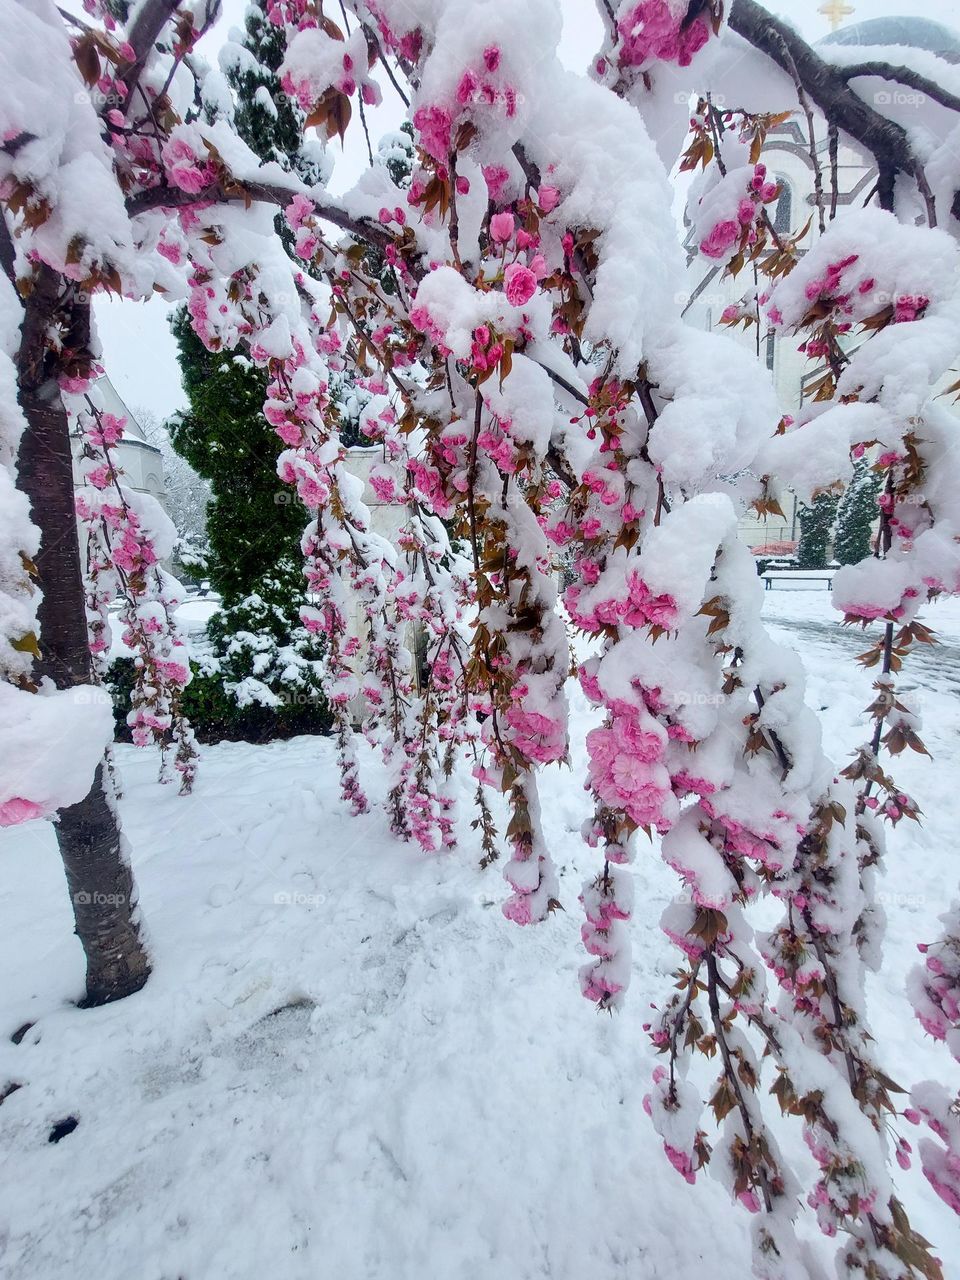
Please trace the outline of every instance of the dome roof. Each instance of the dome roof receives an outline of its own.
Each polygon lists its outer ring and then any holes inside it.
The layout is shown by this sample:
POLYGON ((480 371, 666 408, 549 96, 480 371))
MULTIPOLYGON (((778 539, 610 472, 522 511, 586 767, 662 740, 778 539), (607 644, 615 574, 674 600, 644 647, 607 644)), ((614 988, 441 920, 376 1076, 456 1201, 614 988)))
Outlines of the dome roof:
POLYGON ((932 52, 951 62, 960 62, 960 35, 940 23, 926 18, 901 16, 903 17, 881 17, 869 19, 843 27, 825 37, 817 43, 824 45, 839 44, 850 46, 888 46, 901 45, 932 52))

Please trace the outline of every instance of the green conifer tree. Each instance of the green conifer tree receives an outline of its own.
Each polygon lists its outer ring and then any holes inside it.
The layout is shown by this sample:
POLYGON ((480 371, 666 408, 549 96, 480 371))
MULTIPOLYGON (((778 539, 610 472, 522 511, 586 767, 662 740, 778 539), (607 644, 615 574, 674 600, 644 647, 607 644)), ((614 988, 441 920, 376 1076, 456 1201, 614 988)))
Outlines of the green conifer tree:
POLYGON ((175 447, 210 484, 213 498, 207 513, 208 577, 222 599, 222 609, 209 620, 207 634, 211 650, 205 672, 219 678, 225 692, 240 707, 255 705, 275 713, 256 717, 257 736, 322 726, 326 721, 319 685, 320 644, 301 626, 299 612, 305 592, 300 541, 307 514, 291 489, 278 478, 275 465, 283 446, 262 417, 266 375, 239 353, 208 352, 195 334, 182 308, 172 322, 189 409, 167 423, 175 447))
POLYGON ((809 506, 801 504, 800 513, 800 537, 797 552, 797 560, 798 568, 825 568, 827 564, 827 555, 834 518, 837 508, 838 500, 836 496, 831 494, 819 494, 809 506))
POLYGON ((841 565, 857 563, 869 555, 872 549, 872 527, 878 515, 877 499, 881 483, 881 476, 873 471, 868 460, 864 457, 856 463, 853 477, 839 502, 834 548, 834 557, 841 565))
MULTIPOLYGON (((236 702, 274 708, 280 722, 290 722, 290 705, 303 711, 308 698, 319 692, 317 673, 318 644, 300 625, 299 612, 305 590, 299 541, 308 516, 294 494, 276 475, 276 459, 284 447, 262 416, 267 376, 240 353, 210 353, 202 346, 182 308, 173 321, 183 381, 191 408, 168 425, 175 447, 210 484, 214 496, 206 519, 209 544, 208 576, 224 603, 207 627, 212 655, 206 669, 236 702)), ((267 19, 263 0, 253 0, 246 12, 244 43, 227 42, 221 61, 236 99, 231 111, 239 134, 264 162, 276 162, 312 184, 325 176, 329 161, 319 140, 303 140, 303 114, 296 101, 283 93, 277 73, 284 53, 282 32, 267 19)), ((331 377, 330 395, 342 442, 348 447, 370 443, 359 431, 359 416, 370 394, 337 375, 331 377)), ((375 163, 385 166, 397 188, 408 185, 413 155, 412 129, 406 125, 382 141, 375 163)), ((289 254, 294 240, 281 214, 276 224, 289 254)), ((384 262, 382 278, 386 289, 395 287, 392 271, 384 262)), ((206 107, 212 114, 232 108, 218 101, 206 107)))
POLYGON ((286 169, 295 171, 307 182, 316 182, 327 167, 324 150, 319 141, 303 140, 304 114, 295 100, 282 91, 278 73, 285 52, 283 31, 268 20, 262 0, 255 0, 247 6, 245 18, 245 36, 242 46, 228 44, 223 56, 228 81, 236 96, 234 119, 238 133, 262 160, 276 162, 286 169))

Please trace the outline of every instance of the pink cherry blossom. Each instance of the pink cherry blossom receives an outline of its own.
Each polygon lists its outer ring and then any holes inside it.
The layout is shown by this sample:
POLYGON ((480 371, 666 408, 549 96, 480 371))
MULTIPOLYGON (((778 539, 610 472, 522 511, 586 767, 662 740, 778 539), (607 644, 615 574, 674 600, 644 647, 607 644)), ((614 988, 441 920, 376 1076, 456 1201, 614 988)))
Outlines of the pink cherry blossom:
POLYGON ((12 826, 43 816, 43 811, 39 805, 33 801, 19 797, 15 797, 0 803, 0 826, 12 826))
POLYGON ((505 211, 494 214, 491 219, 490 226, 491 238, 500 243, 506 243, 512 238, 514 227, 514 219, 511 213, 505 211))
POLYGON ((530 301, 537 289, 537 282, 536 277, 530 269, 519 263, 511 263, 504 272, 504 286, 507 299, 513 306, 523 306, 530 301))

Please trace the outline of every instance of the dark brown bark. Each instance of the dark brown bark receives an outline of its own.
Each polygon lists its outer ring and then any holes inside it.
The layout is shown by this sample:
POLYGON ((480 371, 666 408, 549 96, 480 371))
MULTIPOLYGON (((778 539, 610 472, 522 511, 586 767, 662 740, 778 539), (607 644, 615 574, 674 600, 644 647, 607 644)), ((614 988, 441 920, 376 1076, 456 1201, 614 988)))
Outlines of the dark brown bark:
MULTIPOLYGON (((195 194, 168 186, 145 189, 126 200, 126 211, 131 218, 156 208, 172 209, 204 202, 227 203, 254 200, 275 204, 282 209, 290 203, 292 196, 289 189, 253 180, 232 181, 227 191, 217 182, 195 194)), ((366 218, 353 217, 335 202, 314 201, 316 215, 355 237, 382 250, 394 243, 394 234, 381 225, 366 218)))
MULTIPOLYGON (((61 309, 63 278, 44 266, 27 303, 19 359, 20 402, 27 421, 19 452, 18 484, 29 498, 32 517, 42 536, 36 563, 42 599, 38 610, 41 656, 36 666, 36 677, 48 677, 60 690, 95 681, 88 641, 80 554, 74 504, 73 468, 67 416, 56 379, 60 358, 49 352, 48 331, 59 321, 66 355, 85 350, 89 334, 89 314, 85 304, 75 302, 61 309)), ((100 762, 89 794, 79 803, 61 811, 55 829, 74 912, 77 933, 87 958, 86 1003, 93 1006, 121 998, 143 987, 151 968, 139 934, 133 877, 123 851, 119 821, 106 790, 104 764, 100 762)))
POLYGON ((178 0, 148 0, 140 6, 126 39, 134 50, 135 60, 124 74, 123 79, 126 85, 128 97, 138 83, 154 45, 167 23, 177 8, 178 0))
POLYGON ((837 69, 845 81, 862 77, 875 77, 903 84, 918 91, 924 95, 953 111, 960 112, 960 98, 932 80, 903 65, 896 65, 880 61, 870 61, 851 65, 847 64, 837 69))
MULTIPOLYGON (((828 123, 837 127, 872 155, 883 178, 878 190, 880 207, 892 210, 894 179, 898 172, 906 173, 923 182, 922 167, 910 144, 906 131, 867 104, 848 84, 849 73, 824 61, 795 31, 753 0, 733 0, 729 21, 730 28, 797 80, 811 100, 818 106, 828 123)), ((899 79, 901 68, 880 69, 886 64, 872 64, 871 74, 899 79)))
POLYGON ((120 999, 141 989, 150 975, 150 962, 140 936, 134 879, 123 849, 120 826, 106 788, 104 762, 100 762, 89 794, 79 803, 61 811, 56 830, 77 930, 87 961, 85 1006, 96 1006, 120 999))

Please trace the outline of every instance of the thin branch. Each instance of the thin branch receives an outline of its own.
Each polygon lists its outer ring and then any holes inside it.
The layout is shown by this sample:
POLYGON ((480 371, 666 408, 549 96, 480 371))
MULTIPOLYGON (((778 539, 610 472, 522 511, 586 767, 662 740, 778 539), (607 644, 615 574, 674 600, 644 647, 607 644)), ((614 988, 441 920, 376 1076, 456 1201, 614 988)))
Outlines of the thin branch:
POLYGON ((934 195, 929 185, 923 166, 918 164, 915 172, 915 176, 920 193, 924 201, 928 226, 934 229, 937 225, 937 219, 934 195))
MULTIPOLYGON (((374 166, 374 161, 370 136, 365 115, 362 89, 358 89, 357 100, 360 118, 366 142, 370 167, 374 166)), ((339 6, 343 19, 345 31, 348 36, 351 34, 347 12, 343 0, 339 0, 339 6)))
MULTIPOLYGON (((241 200, 260 200, 283 207, 290 203, 297 191, 291 188, 253 181, 238 181, 232 178, 230 187, 227 191, 219 184, 214 184, 198 193, 192 193, 167 186, 156 187, 142 192, 130 198, 125 205, 128 216, 133 217, 156 208, 171 209, 205 202, 232 203, 241 200)), ((366 219, 354 218, 338 205, 319 201, 310 195, 310 191, 300 191, 313 201, 317 216, 382 250, 394 242, 394 237, 387 229, 366 219)))
POLYGON ((897 66, 881 61, 870 61, 836 68, 841 79, 848 80, 860 77, 875 77, 898 82, 916 90, 947 108, 960 113, 960 97, 950 92, 935 82, 903 65, 897 66))
MULTIPOLYGON (((393 70, 381 49, 380 54, 380 61, 392 85, 405 107, 409 108, 410 100, 400 85, 393 70)), ((369 45, 370 37, 370 32, 368 27, 364 26, 364 33, 367 37, 369 45)))
POLYGON ((824 198, 822 169, 817 154, 815 122, 813 112, 795 61, 789 48, 785 43, 783 47, 784 57, 797 90, 798 100, 807 122, 809 153, 814 176, 814 196, 818 217, 818 228, 821 235, 825 229, 824 198))
POLYGON ((829 215, 829 220, 833 221, 836 215, 839 195, 839 132, 835 124, 830 122, 828 126, 830 172, 831 182, 831 193, 829 215))
POLYGON ((540 365, 552 381, 576 401, 586 407, 590 404, 589 398, 570 383, 560 374, 545 365, 540 365))
MULTIPOLYGON (((716 956, 712 950, 706 953, 708 1004, 715 1035, 723 1063, 725 1076, 734 1094, 748 1143, 753 1147, 757 1143, 753 1123, 753 1117, 742 1090, 740 1081, 726 1037, 726 1029, 721 1015, 717 990, 719 972, 716 956)), ((769 1214, 773 1209, 773 1197, 767 1169, 764 1164, 759 1164, 757 1171, 766 1210, 769 1214)))
POLYGON ((881 175, 878 185, 878 197, 881 207, 892 212, 895 178, 898 171, 915 176, 919 165, 905 130, 868 105, 849 85, 841 69, 826 62, 789 26, 772 15, 754 0, 735 0, 730 16, 730 28, 792 76, 791 61, 805 92, 821 111, 827 121, 833 123, 874 157, 881 175))
POLYGON ((0 266, 14 288, 16 288, 15 263, 15 251, 12 239, 3 214, 0 211, 0 266))

